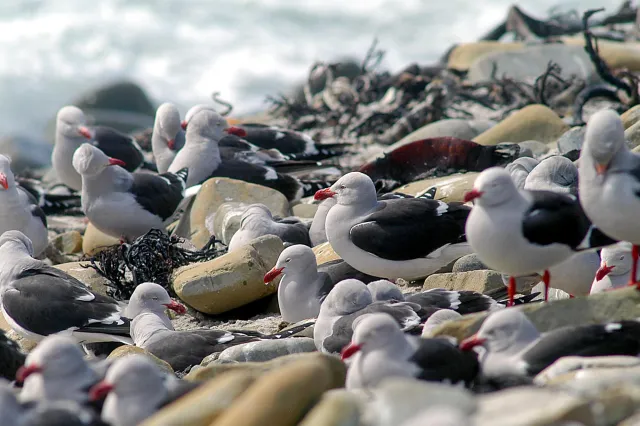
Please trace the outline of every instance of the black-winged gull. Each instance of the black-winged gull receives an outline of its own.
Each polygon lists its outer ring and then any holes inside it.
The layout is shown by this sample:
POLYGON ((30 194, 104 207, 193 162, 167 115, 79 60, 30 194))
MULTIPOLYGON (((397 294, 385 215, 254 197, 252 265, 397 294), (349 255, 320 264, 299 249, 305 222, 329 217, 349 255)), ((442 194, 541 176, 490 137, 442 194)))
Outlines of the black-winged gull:
POLYGON ((123 163, 122 167, 128 171, 133 172, 140 168, 145 163, 145 158, 142 150, 133 137, 120 132, 115 129, 105 126, 95 126, 91 127, 81 126, 78 129, 79 133, 92 145, 104 152, 111 157, 121 160, 123 163))
POLYGON ((601 250, 601 262, 591 285, 590 294, 593 294, 618 288, 628 285, 629 279, 629 272, 632 266, 632 244, 628 242, 622 242, 606 247, 601 250))
POLYGON ((14 380, 18 369, 23 366, 26 358, 26 354, 22 352, 20 346, 14 341, 8 337, 6 335, 4 331, 0 330, 0 378, 4 378, 8 380, 14 380))

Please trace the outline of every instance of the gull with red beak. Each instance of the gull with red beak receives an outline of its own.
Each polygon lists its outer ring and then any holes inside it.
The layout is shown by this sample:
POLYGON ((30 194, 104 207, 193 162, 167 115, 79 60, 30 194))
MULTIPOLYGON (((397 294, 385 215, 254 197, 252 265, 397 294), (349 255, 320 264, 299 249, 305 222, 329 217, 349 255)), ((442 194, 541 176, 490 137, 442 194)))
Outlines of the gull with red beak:
POLYGON ((453 383, 464 382, 467 386, 474 380, 479 370, 478 361, 474 353, 462 351, 454 344, 446 338, 423 339, 413 338, 404 334, 397 323, 390 315, 383 313, 376 313, 363 316, 354 321, 353 341, 341 351, 341 359, 351 361, 347 372, 346 389, 368 388, 376 386, 385 379, 391 377, 410 377, 430 381, 447 381, 453 383))
POLYGON ((26 235, 31 239, 33 246, 35 255, 40 256, 44 251, 48 244, 48 236, 46 216, 42 210, 38 205, 38 201, 29 193, 17 185, 11 167, 11 160, 4 155, 0 155, 0 234, 7 231, 14 230, 20 231, 26 235))
POLYGON ((173 104, 167 102, 160 105, 157 109, 154 124, 151 140, 152 150, 158 173, 167 173, 170 166, 176 155, 176 151, 178 151, 184 146, 184 133, 181 129, 179 109, 173 104), (181 140, 182 144, 176 142, 181 140))
POLYGON ((628 276, 632 266, 632 244, 627 242, 621 242, 617 244, 603 248, 601 252, 601 261, 600 266, 595 275, 591 289, 590 294, 597 293, 623 287, 627 285, 629 281, 628 276))
POLYGON ((493 269, 509 275, 509 305, 512 305, 516 288, 515 277, 542 272, 545 289, 545 301, 550 280, 548 269, 568 259, 577 252, 615 243, 592 225, 584 213, 576 197, 548 191, 518 190, 508 172, 501 168, 494 167, 483 171, 475 180, 473 189, 465 195, 465 202, 476 201, 466 224, 466 236, 473 249, 483 263, 493 269))
POLYGON ((482 375, 488 378, 496 378, 502 376, 534 376, 560 358, 566 356, 592 356, 625 355, 636 356, 640 351, 640 321, 622 321, 609 323, 563 327, 541 334, 523 312, 518 307, 494 312, 487 317, 477 333, 461 342, 460 349, 464 351, 470 351, 479 346, 484 347, 484 352, 480 357, 482 375))
POLYGON ((84 144, 74 153, 73 166, 82 177, 82 209, 92 224, 98 229, 111 236, 131 241, 152 229, 164 229, 164 221, 171 217, 184 196, 187 169, 182 170, 177 173, 168 173, 157 175, 146 173, 130 173, 121 167, 121 160, 110 158, 100 150, 88 144, 84 144))
POLYGON ((625 140, 624 127, 621 118, 614 110, 603 110, 592 115, 587 124, 584 144, 579 161, 579 183, 580 201, 586 214, 592 222, 606 234, 622 241, 628 241, 633 244, 631 255, 632 263, 629 284, 640 286, 637 280, 637 268, 640 240, 640 230, 635 220, 640 214, 640 156, 629 149, 625 140))
POLYGON ((464 229, 470 208, 459 203, 445 203, 441 201, 418 198, 403 198, 378 201, 374 183, 366 174, 353 172, 345 175, 329 188, 318 191, 315 196, 315 200, 323 200, 334 196, 338 202, 329 211, 326 218, 326 232, 328 241, 339 256, 355 268, 370 275, 391 279, 403 278, 412 280, 425 277, 462 256, 472 252, 466 241, 464 229))

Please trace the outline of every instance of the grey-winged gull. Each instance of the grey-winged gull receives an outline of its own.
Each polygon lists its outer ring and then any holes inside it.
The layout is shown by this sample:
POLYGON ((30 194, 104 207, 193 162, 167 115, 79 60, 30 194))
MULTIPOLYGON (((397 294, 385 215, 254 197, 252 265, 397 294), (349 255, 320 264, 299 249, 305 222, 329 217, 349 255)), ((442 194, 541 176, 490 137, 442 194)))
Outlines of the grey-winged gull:
POLYGON ((585 138, 579 161, 579 183, 580 201, 587 216, 606 234, 621 241, 628 241, 632 243, 632 266, 630 276, 630 284, 637 284, 638 245, 640 245, 640 230, 636 220, 640 215, 640 155, 631 152, 626 143, 623 124, 619 115, 614 110, 602 110, 592 115, 586 126, 585 138))
POLYGON ((228 247, 230 251, 234 251, 244 246, 254 239, 266 235, 274 235, 279 237, 284 243, 310 245, 309 232, 307 225, 296 218, 290 218, 278 219, 274 218, 268 207, 263 204, 251 204, 243 213, 241 217, 240 227, 230 240, 228 247))
POLYGON ((0 236, 0 294, 3 313, 9 325, 19 334, 31 340, 39 341, 45 336, 56 333, 66 333, 81 343, 112 341, 126 343, 131 343, 129 336, 129 321, 123 317, 121 305, 113 299, 93 292, 75 278, 58 269, 32 258, 33 252, 30 240, 23 234, 18 231, 8 231, 0 236))
POLYGON ((322 201, 318 206, 311 225, 309 229, 309 234, 312 245, 314 247, 320 244, 327 242, 327 238, 325 226, 327 216, 329 211, 337 202, 336 198, 331 197, 322 201))
POLYGON ((11 160, 4 155, 0 155, 0 234, 10 230, 15 230, 20 231, 29 237, 32 242, 35 256, 40 256, 44 251, 48 244, 48 235, 46 218, 44 213, 38 205, 37 201, 32 196, 17 185, 11 167, 11 160))
POLYGON ((495 167, 483 171, 476 179, 472 190, 465 195, 465 202, 476 200, 466 225, 466 235, 469 242, 483 263, 496 270, 509 275, 509 297, 512 301, 515 294, 515 277, 543 272, 543 281, 548 289, 550 279, 548 268, 564 261, 580 250, 611 244, 615 242, 600 232, 591 223, 585 215, 578 201, 574 196, 547 191, 532 191, 518 190, 508 172, 503 169, 495 167))
POLYGON ((622 321, 606 323, 563 327, 541 334, 523 312, 518 309, 507 309, 493 313, 487 317, 476 334, 459 343, 462 350, 471 350, 477 346, 484 346, 485 352, 480 358, 482 373, 485 377, 514 376, 533 376, 563 356, 579 356, 636 355, 640 352, 640 323, 636 321, 622 321))
POLYGON ((521 157, 508 164, 505 168, 511 175, 517 188, 519 189, 523 189, 528 175, 539 163, 539 161, 533 158, 529 157, 521 157))
POLYGON ((371 275, 392 279, 400 278, 415 279, 427 276, 460 257, 472 252, 465 238, 464 226, 470 209, 460 203, 448 203, 420 198, 406 198, 378 201, 375 186, 367 175, 357 172, 351 172, 342 177, 330 188, 318 191, 314 198, 321 199, 336 197, 338 203, 330 209, 326 221, 327 238, 336 253, 354 268, 371 275))
POLYGON ((170 166, 176 155, 176 137, 178 133, 182 131, 179 111, 174 104, 166 102, 157 107, 151 141, 152 149, 155 162, 159 173, 166 173, 170 166))
POLYGON ((82 192, 82 208, 92 224, 101 231, 113 237, 133 240, 152 229, 164 229, 163 222, 172 216, 184 195, 187 170, 183 169, 176 174, 170 173, 159 175, 148 173, 136 173, 132 174, 120 167, 121 161, 109 157, 98 149, 88 144, 84 144, 74 153, 73 166, 82 176, 83 183, 82 192))
POLYGON ((351 359, 346 378, 346 388, 350 389, 375 387, 383 380, 390 377, 412 377, 429 381, 447 381, 455 384, 461 382, 469 385, 475 378, 479 370, 478 360, 475 353, 462 351, 447 338, 419 339, 405 335, 393 317, 385 313, 375 313, 361 317, 354 322, 354 331, 352 341, 341 352, 342 360, 351 359))
POLYGON ((601 250, 601 261, 600 266, 596 272, 591 287, 590 294, 593 294, 626 286, 629 281, 629 272, 632 266, 632 244, 628 242, 622 242, 606 247, 601 250))

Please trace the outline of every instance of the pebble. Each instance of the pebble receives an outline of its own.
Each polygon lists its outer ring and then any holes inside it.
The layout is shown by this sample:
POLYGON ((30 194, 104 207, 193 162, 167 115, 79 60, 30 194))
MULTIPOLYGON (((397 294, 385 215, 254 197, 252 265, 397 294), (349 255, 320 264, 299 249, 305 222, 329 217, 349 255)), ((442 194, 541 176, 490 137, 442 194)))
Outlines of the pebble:
POLYGON ((291 207, 293 216, 303 219, 313 219, 315 215, 318 208, 319 204, 299 203, 291 207))
POLYGON ((640 123, 637 122, 631 126, 626 129, 624 132, 628 147, 632 149, 640 145, 640 123))
POLYGON ((265 362, 280 357, 292 354, 317 351, 312 338, 295 337, 283 339, 258 341, 230 347, 221 352, 216 362, 220 364, 246 362, 265 362))
POLYGON ((623 123, 624 128, 627 129, 636 123, 640 121, 640 105, 637 105, 622 113, 620 117, 623 123))
POLYGON ((493 41, 480 41, 472 43, 463 43, 456 46, 449 55, 447 67, 463 71, 468 70, 472 64, 481 58, 489 54, 497 52, 502 52, 517 51, 523 49, 525 43, 508 43, 493 41))
POLYGON ((486 270, 474 270, 466 272, 459 272, 436 274, 431 275, 426 278, 423 285, 424 290, 439 288, 443 288, 449 290, 469 290, 483 293, 490 290, 498 289, 504 287, 501 274, 496 271, 486 270))
POLYGON ((565 154, 575 150, 580 150, 584 141, 584 138, 586 130, 586 126, 581 126, 579 127, 573 127, 566 132, 557 140, 556 144, 560 154, 565 154))
POLYGON ((458 259, 454 264, 452 268, 452 272, 456 273, 461 272, 467 272, 479 270, 487 270, 489 269, 479 258, 476 253, 472 253, 464 256, 458 259))
POLYGON ((343 389, 338 389, 325 392, 319 402, 313 408, 303 419, 299 426, 360 426, 361 408, 362 404, 360 399, 351 392, 343 389))
POLYGON ((480 174, 476 172, 470 172, 462 174, 455 174, 444 177, 432 178, 416 181, 402 186, 393 191, 410 195, 417 197, 425 193, 431 188, 436 187, 436 192, 435 199, 447 202, 462 202, 464 199, 464 194, 472 189, 475 178, 480 174))
POLYGON ((63 254, 74 254, 82 252, 83 238, 81 234, 77 231, 68 231, 57 236, 49 242, 52 245, 63 254))
POLYGON ((173 288, 180 299, 198 311, 208 314, 220 314, 275 293, 279 280, 266 285, 263 280, 264 276, 275 264, 283 247, 282 241, 276 236, 268 235, 255 239, 250 243, 236 250, 209 261, 187 265, 176 270, 172 276, 173 288))
POLYGON ((326 242, 312 248, 316 256, 316 260, 318 265, 322 265, 323 264, 334 260, 341 259, 339 255, 334 251, 330 243, 326 242))
POLYGON ((87 256, 92 256, 109 247, 121 244, 119 239, 108 235, 99 230, 90 223, 89 223, 84 234, 82 246, 82 250, 87 256))
POLYGON ((149 358, 168 374, 174 375, 172 367, 165 361, 157 357, 146 350, 142 348, 130 345, 124 345, 117 348, 110 353, 107 359, 112 360, 120 359, 121 358, 132 355, 143 355, 149 358))

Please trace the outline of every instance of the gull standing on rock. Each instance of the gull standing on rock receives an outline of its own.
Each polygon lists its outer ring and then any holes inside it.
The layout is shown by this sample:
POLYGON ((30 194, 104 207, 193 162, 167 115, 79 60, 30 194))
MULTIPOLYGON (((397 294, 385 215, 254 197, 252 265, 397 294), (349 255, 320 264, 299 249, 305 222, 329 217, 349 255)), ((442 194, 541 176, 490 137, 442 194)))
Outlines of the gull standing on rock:
POLYGON ((8 231, 0 236, 0 295, 3 314, 11 328, 22 336, 31 340, 38 341, 51 334, 60 333, 71 336, 80 343, 103 342, 109 341, 114 342, 131 343, 129 336, 129 321, 122 316, 122 306, 113 299, 93 292, 78 280, 58 269, 32 258, 33 250, 30 240, 23 234, 18 231, 8 231))
POLYGON ((17 230, 27 235, 32 242, 35 256, 40 256, 44 251, 48 244, 48 235, 46 218, 44 213, 38 205, 36 200, 27 192, 17 185, 12 171, 10 167, 11 163, 10 159, 3 155, 0 155, 0 234, 12 230, 17 230))
POLYGON ((151 140, 152 150, 158 173, 166 173, 175 157, 176 139, 177 134, 182 131, 180 126, 181 124, 179 111, 176 106, 171 103, 163 103, 157 108, 154 124, 151 140))
POLYGON ((98 149, 88 144, 84 144, 74 153, 73 166, 82 176, 83 183, 82 192, 82 208, 92 224, 101 231, 116 238, 123 238, 131 241, 152 229, 164 229, 163 221, 172 216, 184 195, 187 170, 182 170, 175 174, 169 173, 158 175, 147 173, 138 173, 132 174, 120 167, 122 162, 108 156, 98 149))
POLYGON ((640 215, 640 156, 630 151, 625 141, 624 127, 620 116, 612 110, 603 110, 592 115, 587 124, 584 143, 579 160, 579 179, 580 200, 587 216, 605 233, 622 241, 632 242, 632 265, 629 284, 637 284, 637 268, 640 240, 640 229, 637 220, 640 215))
POLYGON ((330 188, 318 191, 314 197, 318 200, 335 197, 338 203, 330 209, 326 221, 327 240, 339 256, 356 269, 371 275, 391 279, 414 279, 423 278, 462 256, 471 253, 471 248, 466 241, 464 227, 470 209, 460 203, 449 203, 419 198, 406 198, 378 201, 375 187, 371 179, 363 173, 351 172, 342 177, 330 188))
POLYGON ((264 204, 252 204, 246 209, 242 215, 239 230, 234 234, 229 243, 229 251, 234 251, 244 246, 256 238, 266 235, 274 235, 279 237, 284 243, 299 244, 310 246, 309 231, 306 225, 295 218, 274 219, 270 210, 264 204))
POLYGON ((599 268, 596 273, 591 287, 590 294, 598 293, 623 287, 627 285, 629 281, 628 274, 631 269, 633 260, 632 257, 632 244, 627 242, 620 242, 620 243, 603 248, 601 252, 601 263, 599 268))
POLYGON ((465 195, 465 202, 476 201, 466 225, 467 239, 482 262, 493 269, 509 275, 509 298, 512 305, 516 288, 515 277, 543 272, 543 280, 545 287, 545 301, 550 280, 549 268, 566 260, 580 250, 611 244, 615 242, 593 227, 584 213, 576 197, 547 191, 534 191, 518 190, 508 172, 498 167, 484 170, 474 182, 473 189, 465 195))

